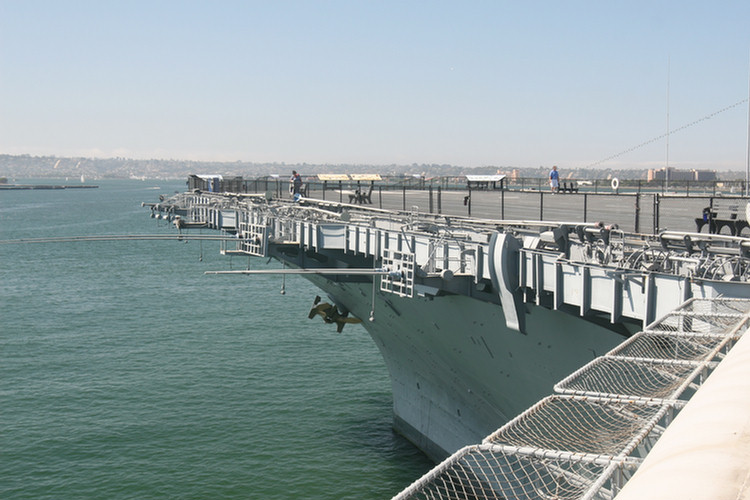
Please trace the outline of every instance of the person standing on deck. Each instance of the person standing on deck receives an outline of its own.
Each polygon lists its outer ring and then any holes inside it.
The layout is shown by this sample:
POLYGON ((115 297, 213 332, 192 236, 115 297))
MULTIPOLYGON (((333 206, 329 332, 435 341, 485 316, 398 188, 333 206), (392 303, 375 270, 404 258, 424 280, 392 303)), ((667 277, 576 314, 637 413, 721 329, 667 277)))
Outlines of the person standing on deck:
POLYGON ((549 174, 550 186, 552 194, 558 192, 559 188, 559 174, 557 170, 557 166, 553 166, 549 174))
POLYGON ((297 171, 293 170, 292 176, 290 179, 291 187, 291 191, 295 202, 301 197, 302 180, 300 174, 297 173, 297 171))

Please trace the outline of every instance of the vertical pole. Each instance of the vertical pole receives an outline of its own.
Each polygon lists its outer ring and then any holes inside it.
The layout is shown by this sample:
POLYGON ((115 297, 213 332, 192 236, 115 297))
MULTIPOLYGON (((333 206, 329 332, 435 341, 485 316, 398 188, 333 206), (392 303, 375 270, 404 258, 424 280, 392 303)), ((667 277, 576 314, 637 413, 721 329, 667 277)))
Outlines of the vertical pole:
POLYGON ((505 190, 502 190, 501 193, 501 219, 504 220, 505 218, 505 190))
POLYGON ((404 185, 402 189, 402 199, 403 211, 406 211, 406 186, 404 185))
POLYGON ((338 184, 339 190, 339 199, 340 197, 339 203, 342 203, 343 201, 342 183, 342 181, 339 181, 339 186, 338 184))
POLYGON ((746 167, 745 188, 745 192, 746 196, 750 196, 750 77, 749 75, 748 90, 748 128, 747 132, 748 136, 747 138, 746 159, 746 167))
POLYGON ((659 227, 659 208, 660 202, 659 197, 659 193, 654 193, 653 198, 653 234, 657 234, 659 227))
POLYGON ((379 199, 379 208, 383 209, 382 196, 382 186, 380 186, 378 187, 379 199))
POLYGON ((635 233, 639 233, 640 205, 640 193, 635 194, 635 216, 634 229, 635 233))
POLYGON ((431 184, 429 187, 429 213, 432 214, 433 212, 433 188, 431 184))
POLYGON ((583 215, 583 220, 585 224, 587 221, 587 207, 588 193, 584 193, 583 198, 584 198, 583 215))
POLYGON ((441 205, 442 197, 442 190, 440 186, 438 186, 437 200, 438 202, 438 214, 442 214, 442 203, 441 205))
POLYGON ((540 221, 544 220, 543 215, 543 202, 544 192, 540 190, 540 212, 539 219, 540 221))
POLYGON ((666 158, 665 177, 664 188, 667 189, 669 182, 669 138, 670 134, 669 125, 669 107, 670 75, 670 60, 668 56, 667 78, 666 109, 666 158))
POLYGON ((595 179, 594 184, 595 190, 595 194, 598 194, 598 179, 595 179))

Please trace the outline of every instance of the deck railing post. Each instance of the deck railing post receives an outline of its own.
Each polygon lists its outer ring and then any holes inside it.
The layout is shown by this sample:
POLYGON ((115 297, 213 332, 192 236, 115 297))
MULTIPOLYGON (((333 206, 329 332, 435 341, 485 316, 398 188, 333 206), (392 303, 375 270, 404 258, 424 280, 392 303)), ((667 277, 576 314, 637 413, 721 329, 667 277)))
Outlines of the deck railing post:
POLYGON ((432 214, 433 212, 433 188, 431 184, 429 187, 429 213, 432 214))
POLYGON ((504 220, 505 218, 505 192, 504 188, 501 192, 501 219, 504 220))
POLYGON ((440 186, 438 186, 437 201, 438 208, 437 209, 438 214, 442 214, 442 190, 440 186))
POLYGON ((583 220, 585 224, 587 221, 587 209, 588 193, 584 193, 583 198, 584 196, 583 213, 583 220))
POLYGON ((544 220, 543 215, 543 202, 544 192, 540 190, 540 212, 539 219, 540 221, 544 220))
POLYGON ((634 230, 636 233, 640 233, 639 229, 640 207, 640 193, 638 192, 635 196, 635 213, 634 230))

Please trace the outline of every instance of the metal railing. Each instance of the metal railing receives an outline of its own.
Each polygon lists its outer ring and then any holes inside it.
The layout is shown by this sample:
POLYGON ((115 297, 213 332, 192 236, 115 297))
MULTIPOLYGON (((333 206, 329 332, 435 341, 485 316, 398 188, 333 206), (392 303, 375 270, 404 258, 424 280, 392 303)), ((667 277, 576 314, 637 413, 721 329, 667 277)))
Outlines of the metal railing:
MULTIPOLYGON (((302 188, 304 197, 339 203, 362 204, 384 209, 410 211, 417 207, 420 212, 435 214, 506 220, 533 220, 563 222, 602 222, 606 224, 615 224, 627 231, 656 234, 664 230, 692 232, 708 231, 713 228, 726 235, 742 235, 742 228, 733 224, 719 227, 700 223, 705 213, 714 213, 717 205, 727 203, 719 200, 731 200, 736 218, 745 221, 744 209, 749 199, 742 195, 743 181, 672 181, 667 188, 663 181, 622 180, 614 190, 609 180, 576 181, 578 191, 551 193, 546 185, 546 179, 525 179, 505 180, 502 189, 483 189, 469 188, 462 177, 419 178, 384 177, 379 181, 329 181, 307 180, 302 188)), ((288 179, 265 177, 254 179, 231 178, 222 180, 218 189, 222 191, 244 193, 266 193, 279 198, 291 197, 288 179)), ((191 189, 212 190, 206 185, 191 185, 191 189)), ((744 235, 750 234, 750 228, 745 228, 744 235)))

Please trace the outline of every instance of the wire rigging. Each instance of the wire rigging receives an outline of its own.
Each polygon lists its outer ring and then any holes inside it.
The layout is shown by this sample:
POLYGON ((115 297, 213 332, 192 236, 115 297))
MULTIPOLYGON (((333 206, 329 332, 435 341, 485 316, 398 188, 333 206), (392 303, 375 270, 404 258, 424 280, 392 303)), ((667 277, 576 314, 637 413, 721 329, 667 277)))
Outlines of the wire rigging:
POLYGON ((745 103, 749 100, 745 98, 733 104, 705 116, 694 121, 662 134, 649 140, 603 159, 585 166, 584 168, 590 168, 601 164, 631 152, 645 146, 658 141, 670 135, 693 126, 699 123, 710 119, 722 113, 745 103))

